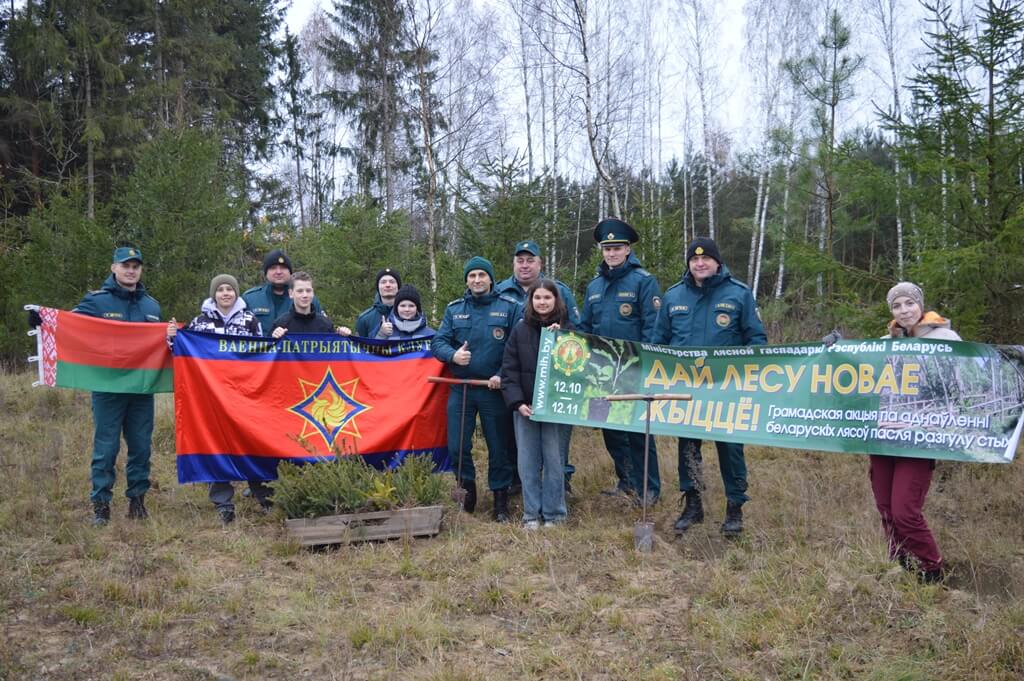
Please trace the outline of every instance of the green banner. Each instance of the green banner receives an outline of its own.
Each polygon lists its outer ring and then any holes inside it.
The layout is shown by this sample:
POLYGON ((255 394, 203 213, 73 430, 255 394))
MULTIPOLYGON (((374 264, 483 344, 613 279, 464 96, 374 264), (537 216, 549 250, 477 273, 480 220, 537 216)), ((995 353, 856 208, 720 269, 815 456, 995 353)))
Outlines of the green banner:
POLYGON ((650 429, 653 434, 812 450, 931 458, 973 462, 1007 463, 1013 460, 1024 419, 1024 346, 993 346, 971 343, 919 339, 843 340, 827 348, 821 343, 740 347, 676 347, 618 340, 572 332, 544 330, 540 342, 533 406, 534 420, 644 432, 648 401, 609 401, 606 396, 631 394, 690 395, 691 400, 651 400, 650 429))

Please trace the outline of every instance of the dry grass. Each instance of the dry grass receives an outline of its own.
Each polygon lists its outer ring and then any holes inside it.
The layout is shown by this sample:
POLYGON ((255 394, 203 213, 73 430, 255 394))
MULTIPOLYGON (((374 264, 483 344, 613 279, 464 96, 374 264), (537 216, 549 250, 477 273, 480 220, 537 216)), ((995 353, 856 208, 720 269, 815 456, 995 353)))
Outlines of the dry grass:
POLYGON ((683 540, 674 539, 675 446, 666 438, 660 442, 665 499, 655 511, 658 537, 653 554, 638 555, 631 544, 635 510, 597 494, 610 481, 611 467, 596 433, 576 430, 573 455, 579 470, 569 526, 533 534, 487 522, 488 502, 474 518, 449 514, 440 537, 306 552, 288 540, 278 519, 260 517, 250 500, 240 500, 238 523, 223 531, 202 487, 178 487, 174 468, 171 400, 159 398, 150 522, 127 522, 121 473, 110 527, 89 527, 88 476, 91 429, 88 395, 29 388, 29 375, 0 376, 0 473, 6 481, 0 499, 0 679, 418 679, 434 681, 489 679, 1024 679, 1024 471, 1021 466, 942 465, 926 510, 955 573, 948 588, 921 585, 886 561, 862 458, 753 448, 748 453, 753 501, 745 508, 748 531, 739 541, 724 541, 716 530, 725 506, 714 456, 706 456, 710 518, 683 540))

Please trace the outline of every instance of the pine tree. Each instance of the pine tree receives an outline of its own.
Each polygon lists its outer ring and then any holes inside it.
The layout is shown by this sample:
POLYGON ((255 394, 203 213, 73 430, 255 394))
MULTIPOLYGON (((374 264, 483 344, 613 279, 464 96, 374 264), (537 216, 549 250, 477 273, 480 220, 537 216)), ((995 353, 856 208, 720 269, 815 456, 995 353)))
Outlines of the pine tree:
POLYGON ((352 118, 356 132, 356 144, 345 150, 354 160, 359 189, 364 195, 382 198, 385 211, 393 211, 398 197, 400 179, 414 167, 414 157, 408 150, 413 147, 414 104, 410 103, 409 82, 415 71, 414 55, 404 29, 405 13, 401 3, 394 0, 336 0, 330 18, 335 31, 323 44, 324 54, 330 61, 342 84, 329 94, 338 111, 352 118))

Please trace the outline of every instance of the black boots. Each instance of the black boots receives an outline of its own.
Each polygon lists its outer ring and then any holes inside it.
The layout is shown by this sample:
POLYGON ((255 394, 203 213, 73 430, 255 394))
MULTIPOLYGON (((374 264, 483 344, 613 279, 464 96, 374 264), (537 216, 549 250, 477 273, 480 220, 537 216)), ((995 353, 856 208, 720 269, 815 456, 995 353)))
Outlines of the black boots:
POLYGON ((127 517, 134 520, 143 520, 148 518, 148 513, 144 505, 144 494, 129 499, 129 507, 127 517))
POLYGON ((742 508, 742 503, 727 501, 726 517, 720 528, 721 533, 728 537, 737 536, 743 532, 742 508))
POLYGON ((110 520, 110 504, 106 502, 93 501, 93 508, 94 514, 91 522, 93 526, 101 527, 107 525, 110 520))
POLYGON ((674 525, 674 529, 677 534, 681 534, 685 532, 692 526, 704 520, 704 513, 700 493, 697 489, 686 491, 684 497, 685 504, 684 509, 674 525))
POLYGON ((467 492, 463 504, 463 510, 468 513, 473 513, 477 502, 477 490, 475 481, 462 479, 458 481, 458 486, 467 492))
POLYGON ((510 518, 508 510, 508 499, 509 493, 507 489, 494 491, 494 499, 493 518, 495 522, 504 523, 509 522, 510 518))

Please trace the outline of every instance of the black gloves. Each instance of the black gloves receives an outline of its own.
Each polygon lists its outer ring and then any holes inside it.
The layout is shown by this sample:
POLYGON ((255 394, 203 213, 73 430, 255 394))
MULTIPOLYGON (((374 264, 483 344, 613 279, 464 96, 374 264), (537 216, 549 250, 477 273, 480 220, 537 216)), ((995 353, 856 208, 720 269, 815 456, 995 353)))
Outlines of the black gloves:
POLYGON ((27 318, 29 327, 34 329, 42 325, 43 321, 37 310, 29 310, 27 318))

